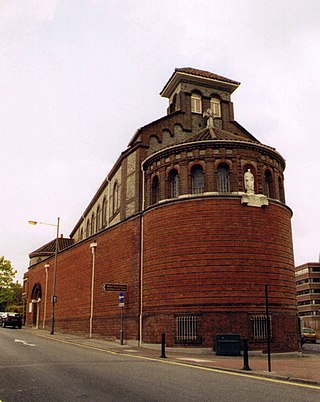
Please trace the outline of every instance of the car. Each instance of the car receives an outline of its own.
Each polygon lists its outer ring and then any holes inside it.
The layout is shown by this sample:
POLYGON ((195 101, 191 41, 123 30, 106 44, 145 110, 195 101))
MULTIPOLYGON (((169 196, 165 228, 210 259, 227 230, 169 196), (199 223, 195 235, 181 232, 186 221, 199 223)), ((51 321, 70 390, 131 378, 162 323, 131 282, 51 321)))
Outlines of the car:
POLYGON ((309 328, 303 328, 302 333, 302 343, 309 342, 316 343, 316 333, 313 329, 309 328))
POLYGON ((0 324, 3 328, 7 327, 11 327, 16 328, 17 326, 20 330, 22 326, 22 318, 20 314, 19 313, 9 312, 5 312, 0 315, 0 324))

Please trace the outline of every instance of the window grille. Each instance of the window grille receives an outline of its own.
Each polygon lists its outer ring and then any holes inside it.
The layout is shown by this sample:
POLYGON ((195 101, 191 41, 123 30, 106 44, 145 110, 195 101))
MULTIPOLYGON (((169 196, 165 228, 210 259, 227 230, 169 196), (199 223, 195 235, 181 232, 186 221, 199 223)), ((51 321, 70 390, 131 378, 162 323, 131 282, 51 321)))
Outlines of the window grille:
POLYGON ((227 165, 221 165, 218 167, 217 178, 217 186, 218 192, 225 193, 229 193, 230 191, 230 185, 229 174, 229 170, 227 165))
POLYGON ((191 176, 192 182, 192 194, 200 194, 204 192, 204 175, 202 167, 198 165, 197 165, 192 168, 191 176))
POLYGON ((200 317, 196 315, 185 315, 181 316, 177 316, 175 319, 176 334, 175 339, 175 343, 192 344, 197 343, 201 343, 201 339, 198 332, 199 322, 200 317))
POLYGON ((169 176, 170 194, 169 193, 170 198, 177 198, 179 195, 179 176, 177 170, 174 169, 170 171, 169 176))
MULTIPOLYGON (((267 339, 267 316, 265 315, 256 315, 251 318, 252 322, 253 338, 254 341, 266 341, 267 339)), ((272 330, 272 322, 270 314, 269 316, 270 336, 271 338, 272 330)))

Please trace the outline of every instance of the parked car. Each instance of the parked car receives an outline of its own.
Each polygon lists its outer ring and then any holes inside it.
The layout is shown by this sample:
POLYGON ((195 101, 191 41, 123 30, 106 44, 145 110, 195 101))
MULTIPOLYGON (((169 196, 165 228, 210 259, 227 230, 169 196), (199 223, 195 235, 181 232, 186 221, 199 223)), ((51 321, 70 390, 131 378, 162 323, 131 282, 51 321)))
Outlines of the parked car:
POLYGON ((0 324, 3 328, 7 327, 11 327, 16 328, 17 326, 20 330, 22 326, 22 318, 20 314, 19 313, 9 312, 5 312, 0 315, 0 324))
POLYGON ((316 343, 316 333, 313 329, 309 328, 303 328, 302 333, 302 343, 309 342, 316 343))

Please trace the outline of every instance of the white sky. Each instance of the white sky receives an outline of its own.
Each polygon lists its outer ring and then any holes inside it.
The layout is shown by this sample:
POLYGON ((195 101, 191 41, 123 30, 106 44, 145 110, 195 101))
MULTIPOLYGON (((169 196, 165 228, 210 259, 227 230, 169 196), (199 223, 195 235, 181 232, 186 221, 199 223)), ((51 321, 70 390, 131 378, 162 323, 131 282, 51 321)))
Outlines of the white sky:
POLYGON ((296 264, 318 260, 320 249, 318 238, 320 225, 320 171, 319 167, 320 119, 320 0, 121 0, 0 0, 0 145, 2 153, 0 175, 1 192, 0 201, 0 254, 11 261, 20 282, 28 266, 28 254, 55 237, 55 228, 43 225, 29 226, 27 220, 56 223, 57 217, 61 217, 61 232, 67 237, 112 166, 138 128, 166 114, 167 100, 160 97, 159 93, 176 67, 192 67, 213 72, 243 83, 233 95, 236 120, 263 143, 275 147, 287 161, 285 180, 287 204, 293 209, 293 232, 296 264))

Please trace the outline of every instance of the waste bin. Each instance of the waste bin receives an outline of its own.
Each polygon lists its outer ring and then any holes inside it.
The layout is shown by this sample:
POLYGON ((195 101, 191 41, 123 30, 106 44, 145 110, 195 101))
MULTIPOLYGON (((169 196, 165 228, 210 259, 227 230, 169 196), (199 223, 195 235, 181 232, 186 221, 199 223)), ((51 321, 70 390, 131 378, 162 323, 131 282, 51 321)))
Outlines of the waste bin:
POLYGON ((217 334, 216 337, 216 343, 215 345, 216 355, 229 356, 240 356, 240 344, 241 340, 239 334, 228 333, 226 334, 217 334))

